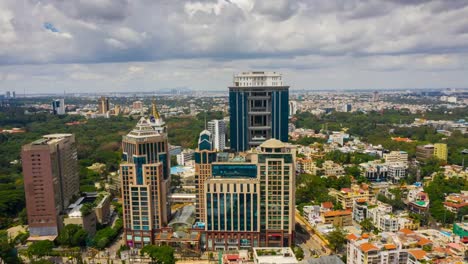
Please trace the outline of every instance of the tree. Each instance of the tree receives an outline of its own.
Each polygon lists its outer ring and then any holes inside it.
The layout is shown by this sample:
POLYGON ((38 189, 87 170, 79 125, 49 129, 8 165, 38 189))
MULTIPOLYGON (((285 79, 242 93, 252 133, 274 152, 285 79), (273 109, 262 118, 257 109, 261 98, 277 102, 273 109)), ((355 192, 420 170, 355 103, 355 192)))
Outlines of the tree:
POLYGON ((304 257, 304 252, 302 248, 298 246, 295 246, 293 249, 295 255, 298 260, 302 260, 304 257))
POLYGON ((363 232, 369 233, 373 231, 375 228, 374 224, 372 222, 369 218, 368 218, 364 219, 364 220, 360 222, 360 226, 361 226, 363 232))
POLYGON ((81 247, 86 245, 87 232, 81 226, 72 224, 69 224, 64 227, 57 239, 58 244, 62 245, 63 246, 75 247, 79 246, 81 247))
POLYGON ((157 264, 175 264, 174 249, 171 247, 165 245, 161 246, 151 245, 147 245, 142 248, 141 253, 146 255, 151 258, 152 263, 157 264))
POLYGON ((95 207, 93 203, 84 203, 80 209, 80 211, 83 216, 84 217, 92 213, 94 209, 94 207, 95 207))
POLYGON ((335 226, 333 231, 329 232, 326 237, 329 243, 329 247, 336 253, 342 252, 341 251, 346 241, 346 231, 340 227, 336 226, 335 226))
POLYGON ((47 240, 43 240, 43 241, 34 242, 27 250, 27 254, 30 259, 33 259, 33 257, 37 257, 42 258, 42 257, 50 255, 54 246, 53 242, 47 240))

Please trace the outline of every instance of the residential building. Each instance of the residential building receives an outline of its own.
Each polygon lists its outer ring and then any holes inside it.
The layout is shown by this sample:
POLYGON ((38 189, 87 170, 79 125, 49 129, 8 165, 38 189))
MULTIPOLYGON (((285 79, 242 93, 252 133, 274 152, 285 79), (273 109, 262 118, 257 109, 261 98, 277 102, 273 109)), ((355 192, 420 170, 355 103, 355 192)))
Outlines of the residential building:
POLYGON ((447 162, 448 157, 448 153, 447 144, 441 143, 437 143, 435 144, 434 145, 434 157, 445 162, 447 162))
POLYGON ((386 232, 395 232, 399 230, 399 226, 398 217, 392 214, 392 206, 378 201, 377 206, 373 207, 368 210, 368 216, 376 227, 381 231, 386 232))
POLYGON ((404 151, 392 151, 389 153, 383 154, 383 158, 385 159, 385 163, 388 164, 393 164, 397 163, 398 164, 402 164, 406 166, 408 165, 408 153, 404 151))
POLYGON ((412 212, 419 214, 424 214, 428 212, 429 208, 429 196, 424 192, 418 192, 414 198, 408 203, 408 209, 412 212))
POLYGON ((212 120, 208 122, 208 132, 209 130, 212 136, 214 150, 215 149, 219 151, 223 151, 225 149, 226 135, 226 124, 224 120, 212 120))
POLYGON ((407 166, 403 164, 405 163, 393 163, 389 164, 385 164, 387 167, 387 176, 388 180, 395 184, 396 183, 398 183, 407 176, 406 175, 407 166))
POLYGON ((303 172, 312 174, 313 175, 317 175, 317 170, 319 169, 316 165, 315 161, 313 159, 309 158, 297 158, 297 168, 296 168, 299 172, 303 172))
POLYGON ((321 214, 321 210, 320 206, 314 205, 310 206, 304 206, 303 209, 303 216, 310 224, 314 226, 320 223, 322 223, 321 214))
POLYGON ((66 112, 66 107, 64 101, 64 99, 55 99, 57 100, 53 100, 52 105, 53 114, 56 115, 64 115, 66 112))
POLYGON ((461 209, 465 207, 468 207, 468 194, 462 193, 453 193, 455 194, 451 194, 446 197, 445 198, 444 207, 448 210, 455 214, 458 214, 461 209))
POLYGON ((255 149, 245 153, 245 158, 237 157, 227 162, 211 162, 211 173, 204 181, 204 192, 207 248, 212 250, 217 249, 235 249, 262 246, 275 247, 292 246, 294 239, 294 210, 295 190, 294 186, 295 170, 295 148, 275 139, 269 139, 260 145, 260 149, 255 149))
MULTIPOLYGON (((170 181, 170 162, 167 138, 164 128, 156 127, 155 122, 144 117, 142 117, 132 131, 123 137, 122 147, 123 149, 123 161, 120 166, 120 171, 123 201, 124 238, 128 246, 140 248, 146 245, 154 243, 156 233, 166 226, 170 217, 170 204, 168 200, 170 181)), ((162 120, 158 120, 158 123, 163 124, 162 120)))
POLYGON ((369 203, 364 199, 355 199, 353 203, 353 208, 352 213, 353 211, 353 215, 352 219, 359 223, 360 222, 361 222, 368 217, 369 203))
POLYGON ((235 151, 244 151, 253 147, 257 147, 267 139, 274 138, 284 142, 288 141, 289 92, 289 86, 284 86, 281 74, 274 72, 242 72, 244 73, 234 75, 233 86, 229 87, 230 125, 230 148, 235 151))
POLYGON ((388 176, 388 167, 384 164, 379 161, 368 161, 370 162, 360 164, 362 175, 370 181, 373 182, 379 182, 386 181, 388 176))
POLYGON ((362 186, 356 185, 352 185, 351 188, 343 188, 339 191, 335 190, 336 189, 331 189, 329 193, 331 196, 336 198, 338 203, 342 204, 342 208, 348 209, 352 209, 353 207, 354 200, 360 199, 358 200, 363 201, 369 201, 372 196, 369 192, 368 186, 364 184, 362 186))
POLYGON ((434 145, 429 144, 427 145, 417 146, 416 149, 416 159, 421 162, 423 162, 429 159, 434 156, 434 145))
POLYGON ((181 153, 176 156, 177 157, 177 161, 178 165, 184 166, 190 161, 194 159, 194 150, 190 149, 184 149, 181 153))
MULTIPOLYGON (((330 160, 328 160, 324 162, 323 161, 322 168, 325 176, 330 177, 335 177, 344 176, 345 172, 343 167, 341 165, 330 160)), ((315 161, 314 164, 315 166, 315 161)))
POLYGON ((334 226, 342 227, 347 226, 351 226, 352 224, 352 211, 350 210, 333 210, 335 211, 330 211, 326 212, 321 215, 322 221, 325 224, 330 224, 334 226))
POLYGON ((106 113, 110 110, 109 103, 109 99, 107 97, 101 96, 103 97, 100 97, 98 105, 98 114, 108 114, 106 113))
POLYGON ((79 173, 75 138, 73 134, 50 134, 29 144, 24 145, 21 152, 26 200, 26 207, 28 218, 29 230, 31 237, 50 237, 52 241, 56 235, 57 236, 62 225, 60 214, 64 213, 66 209, 71 202, 73 196, 78 195, 79 191, 79 173))
POLYGON ((295 256, 295 255, 292 249, 288 247, 277 248, 275 247, 263 247, 261 248, 253 248, 253 258, 255 264, 273 264, 271 263, 280 264, 297 264, 299 263, 295 256))
POLYGON ((143 108, 143 102, 141 101, 134 101, 132 104, 132 108, 135 110, 142 110, 143 108))

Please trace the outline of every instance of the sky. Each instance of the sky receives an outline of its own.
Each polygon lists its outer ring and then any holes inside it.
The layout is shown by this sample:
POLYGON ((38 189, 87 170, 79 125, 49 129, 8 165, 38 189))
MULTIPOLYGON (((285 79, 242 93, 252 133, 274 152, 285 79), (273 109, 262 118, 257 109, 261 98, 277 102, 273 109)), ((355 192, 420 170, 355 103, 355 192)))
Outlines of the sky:
POLYGON ((225 90, 232 82, 232 74, 250 70, 282 72, 284 82, 294 89, 339 89, 450 88, 468 87, 468 0, 460 0, 223 0, 0 0, 0 94, 8 90, 31 93, 54 92, 58 93, 143 91, 148 92, 182 87, 200 91, 209 90, 225 90))

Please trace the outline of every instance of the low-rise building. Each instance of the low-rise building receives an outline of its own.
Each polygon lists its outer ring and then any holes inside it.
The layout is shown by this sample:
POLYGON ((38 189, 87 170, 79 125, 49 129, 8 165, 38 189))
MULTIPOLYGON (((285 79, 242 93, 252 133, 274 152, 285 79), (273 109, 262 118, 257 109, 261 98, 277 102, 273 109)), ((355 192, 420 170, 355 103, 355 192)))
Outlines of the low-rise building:
POLYGON ((255 264, 273 264, 271 263, 280 264, 295 264, 299 263, 295 256, 295 255, 291 248, 279 248, 269 247, 267 248, 253 248, 253 258, 255 264))
POLYGON ((419 214, 425 214, 427 211, 428 213, 429 205, 429 197, 427 193, 423 192, 418 192, 413 200, 408 203, 408 209, 412 212, 419 214))
POLYGON ((329 195, 336 198, 337 202, 341 204, 343 208, 348 209, 352 209, 354 200, 358 199, 366 201, 369 201, 372 196, 369 192, 369 189, 367 185, 364 184, 360 186, 358 185, 352 185, 351 188, 343 188, 339 191, 332 189, 330 190, 329 195))
POLYGON ((468 194, 462 193, 455 193, 449 195, 445 198, 444 207, 448 210, 455 214, 458 214, 462 208, 467 207, 468 207, 468 194))
POLYGON ((352 211, 350 210, 337 210, 333 211, 329 211, 324 213, 323 212, 321 216, 322 218, 322 222, 325 224, 333 224, 331 225, 342 227, 347 226, 351 226, 352 224, 352 211))
POLYGON ((389 153, 383 154, 383 158, 385 159, 385 163, 390 164, 398 163, 407 166, 408 164, 408 153, 404 151, 392 151, 389 153))
POLYGON ((322 168, 324 172, 324 175, 328 177, 332 176, 335 177, 344 176, 344 174, 345 172, 343 167, 339 164, 332 162, 334 161, 328 160, 323 163, 322 168))

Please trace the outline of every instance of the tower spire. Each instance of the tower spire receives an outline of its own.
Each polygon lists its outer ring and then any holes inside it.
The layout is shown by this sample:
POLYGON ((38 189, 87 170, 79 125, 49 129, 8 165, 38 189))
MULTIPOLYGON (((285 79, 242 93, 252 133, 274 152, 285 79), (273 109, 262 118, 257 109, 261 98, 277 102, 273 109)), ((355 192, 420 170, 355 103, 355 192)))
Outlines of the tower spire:
POLYGON ((153 95, 152 102, 152 116, 156 119, 160 119, 160 115, 158 110, 156 104, 154 96, 153 95))

